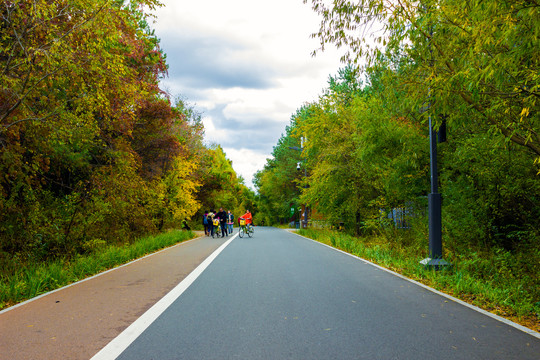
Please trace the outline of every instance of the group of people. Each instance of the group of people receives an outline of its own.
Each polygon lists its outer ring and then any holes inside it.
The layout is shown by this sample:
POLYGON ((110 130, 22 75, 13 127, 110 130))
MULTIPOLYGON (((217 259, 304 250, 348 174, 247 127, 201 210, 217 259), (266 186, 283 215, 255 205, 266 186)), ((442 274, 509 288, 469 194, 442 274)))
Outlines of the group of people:
MULTIPOLYGON (((216 230, 217 230, 214 225, 214 220, 218 219, 221 232, 223 237, 233 233, 234 216, 229 209, 226 213, 221 207, 217 214, 214 210, 210 211, 205 211, 203 218, 203 224, 205 232, 205 235, 213 235, 216 230)), ((248 209, 245 214, 241 216, 238 220, 242 219, 246 220, 246 224, 252 223, 252 215, 248 209)))

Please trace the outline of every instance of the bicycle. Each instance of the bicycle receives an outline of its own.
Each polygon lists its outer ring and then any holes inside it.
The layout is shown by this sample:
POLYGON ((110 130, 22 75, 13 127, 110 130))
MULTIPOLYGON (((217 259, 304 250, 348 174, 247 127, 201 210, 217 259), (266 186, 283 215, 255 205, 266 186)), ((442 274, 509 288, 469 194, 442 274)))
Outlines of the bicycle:
POLYGON ((212 232, 212 236, 213 238, 216 237, 218 238, 223 236, 221 232, 220 220, 218 219, 214 219, 213 222, 214 231, 212 232))
POLYGON ((252 224, 246 224, 246 222, 244 219, 240 219, 239 233, 239 237, 242 238, 246 233, 250 238, 253 236, 254 232, 254 228, 252 224))

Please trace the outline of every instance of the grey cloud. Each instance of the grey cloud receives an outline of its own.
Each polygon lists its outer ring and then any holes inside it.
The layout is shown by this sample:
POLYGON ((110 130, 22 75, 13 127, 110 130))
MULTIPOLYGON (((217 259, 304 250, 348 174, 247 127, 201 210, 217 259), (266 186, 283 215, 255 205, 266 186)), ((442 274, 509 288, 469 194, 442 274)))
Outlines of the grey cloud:
POLYGON ((167 33, 161 36, 161 46, 167 55, 167 62, 169 66, 169 77, 171 81, 177 82, 187 87, 198 88, 230 88, 237 87, 255 89, 264 89, 273 87, 275 83, 272 78, 276 74, 272 66, 263 63, 261 59, 253 58, 249 55, 251 50, 248 45, 223 38, 205 37, 200 35, 167 33))
POLYGON ((230 136, 221 141, 221 146, 226 147, 237 148, 241 147, 261 153, 267 154, 271 152, 284 128, 283 124, 267 118, 253 118, 250 122, 240 121, 238 119, 226 117, 223 112, 227 104, 220 104, 213 109, 205 111, 204 115, 211 116, 216 127, 222 129, 226 129, 230 136))

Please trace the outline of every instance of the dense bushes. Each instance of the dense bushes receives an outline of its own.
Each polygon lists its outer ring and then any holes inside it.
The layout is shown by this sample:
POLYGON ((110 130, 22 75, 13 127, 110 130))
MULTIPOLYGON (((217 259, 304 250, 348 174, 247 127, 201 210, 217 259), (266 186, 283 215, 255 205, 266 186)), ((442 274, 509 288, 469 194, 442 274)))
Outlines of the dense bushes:
POLYGON ((203 143, 203 128, 200 115, 183 100, 172 101, 159 88, 159 79, 166 74, 167 66, 157 38, 148 24, 148 12, 159 5, 156 0, 120 1, 75 1, 44 2, 8 1, 0 9, 2 36, 0 40, 0 213, 0 258, 3 265, 0 271, 35 262, 70 258, 86 253, 100 244, 115 245, 129 243, 143 235, 179 226, 182 220, 196 215, 205 199, 202 189, 221 191, 234 187, 234 202, 241 202, 247 192, 228 163, 230 176, 222 189, 212 185, 213 158, 228 162, 221 149, 206 147, 203 143))

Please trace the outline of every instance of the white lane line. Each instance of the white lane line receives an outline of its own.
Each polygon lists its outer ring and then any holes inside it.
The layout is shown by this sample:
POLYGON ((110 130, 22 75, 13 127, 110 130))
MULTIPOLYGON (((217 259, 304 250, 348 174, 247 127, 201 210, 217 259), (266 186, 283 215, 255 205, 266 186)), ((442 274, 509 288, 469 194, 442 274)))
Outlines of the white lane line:
POLYGON ((419 282, 406 277, 398 273, 383 267, 353 254, 348 253, 344 251, 331 246, 303 236, 291 231, 291 233, 308 240, 331 249, 360 260, 367 264, 368 264, 414 284, 438 295, 446 298, 461 305, 473 310, 507 325, 513 327, 534 337, 540 339, 540 333, 502 317, 492 313, 473 305, 447 294, 437 290, 419 282))
POLYGON ((95 355, 90 360, 111 360, 115 359, 149 327, 170 305, 175 302, 217 257, 236 237, 239 234, 236 234, 216 250, 172 290, 155 304, 133 323, 95 355))

